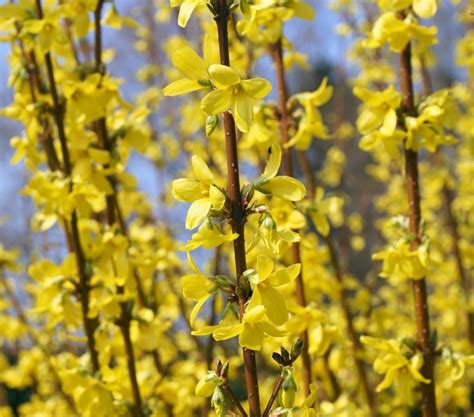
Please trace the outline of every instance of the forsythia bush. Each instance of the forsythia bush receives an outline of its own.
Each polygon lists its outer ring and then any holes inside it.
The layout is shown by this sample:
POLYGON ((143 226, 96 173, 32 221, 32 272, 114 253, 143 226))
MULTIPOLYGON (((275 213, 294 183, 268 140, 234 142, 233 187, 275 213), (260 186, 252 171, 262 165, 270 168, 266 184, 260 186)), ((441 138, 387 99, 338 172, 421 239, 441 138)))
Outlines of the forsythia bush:
MULTIPOLYGON (((380 416, 466 417, 474 415, 474 285, 474 3, 457 0, 450 7, 457 12, 447 24, 463 29, 456 48, 456 63, 465 77, 435 91, 430 71, 444 56, 433 49, 439 38, 435 15, 448 0, 412 0, 332 1, 331 7, 339 16, 338 34, 351 41, 347 57, 356 70, 350 74, 356 120, 345 117, 341 102, 330 115, 326 105, 337 100, 333 78, 325 77, 308 91, 294 93, 287 72, 292 66, 309 67, 307 57, 283 35, 288 21, 315 18, 317 2, 293 0, 145 0, 134 2, 135 15, 126 16, 122 0, 11 0, 0 5, 0 39, 9 47, 8 68, 12 101, 0 114, 21 123, 21 133, 9 140, 14 152, 11 164, 23 164, 29 175, 20 197, 33 201, 31 250, 0 245, 0 417, 133 416, 351 417, 380 416), (134 32, 136 51, 148 62, 135 74, 142 91, 132 99, 126 99, 115 69, 121 66, 103 40, 110 31, 134 32), (365 170, 377 185, 377 192, 366 196, 364 211, 351 204, 350 189, 356 156, 349 148, 351 137, 368 156, 365 170), (136 156, 153 164, 161 185, 158 208, 140 186, 142 172, 129 169, 136 156), (37 244, 38 237, 61 233, 62 245, 53 255, 37 244), (359 259, 369 250, 374 261, 369 274, 347 259, 349 251, 359 259)), ((318 49, 317 39, 302 39, 318 49)))

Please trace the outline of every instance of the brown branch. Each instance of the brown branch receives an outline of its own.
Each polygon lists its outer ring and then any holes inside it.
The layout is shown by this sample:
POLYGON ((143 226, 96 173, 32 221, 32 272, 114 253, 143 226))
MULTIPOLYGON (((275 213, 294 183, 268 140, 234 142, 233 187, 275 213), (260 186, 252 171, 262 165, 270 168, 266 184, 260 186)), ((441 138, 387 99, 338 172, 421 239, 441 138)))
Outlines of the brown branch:
MULTIPOLYGON (((330 237, 323 237, 328 249, 332 266, 341 290, 340 304, 346 320, 349 336, 354 346, 354 358, 365 397, 370 408, 374 412, 374 400, 369 384, 363 361, 358 357, 362 347, 354 328, 352 314, 348 303, 343 281, 344 275, 341 268, 336 250, 330 237)), ((289 141, 288 131, 289 122, 286 104, 288 100, 284 74, 281 39, 274 46, 272 54, 277 72, 278 88, 278 99, 280 114, 280 130, 283 144, 289 141)), ((315 186, 315 182, 307 156, 302 152, 298 152, 298 157, 302 166, 307 190, 310 199, 314 199, 315 186)), ((293 168, 291 154, 290 152, 291 148, 287 148, 285 152, 285 174, 293 177, 293 168)), ((297 297, 298 301, 301 305, 305 305, 303 282, 300 274, 299 278, 300 284, 297 280, 297 297)), ((340 392, 340 388, 337 383, 337 379, 327 365, 330 380, 333 385, 335 395, 340 392)), ((293 262, 299 262, 299 243, 293 243, 293 262)), ((303 347, 303 359, 304 369, 306 369, 305 356, 303 347)), ((307 395, 309 395, 309 381, 307 384, 307 395)), ((327 362, 327 357, 323 359, 327 362)), ((305 381, 306 383, 306 376, 304 373, 305 381)), ((307 344, 302 336, 303 341, 307 344)))
POLYGON ((69 395, 64 392, 61 385, 61 379, 53 365, 51 364, 50 359, 54 356, 45 345, 41 342, 36 333, 36 330, 29 321, 22 307, 2 270, 0 270, 0 281, 4 288, 7 296, 10 301, 14 311, 19 319, 28 330, 28 334, 34 345, 39 347, 45 355, 47 359, 47 365, 51 373, 55 377, 60 395, 67 403, 71 410, 78 414, 73 400, 69 395))
MULTIPOLYGON (((95 344, 94 333, 98 325, 97 317, 92 319, 88 317, 89 309, 90 274, 86 265, 86 260, 81 246, 79 233, 77 212, 74 210, 71 215, 70 228, 74 250, 76 257, 79 279, 79 287, 82 317, 92 368, 95 373, 99 371, 99 366, 98 353, 95 348, 95 344)), ((70 178, 72 170, 64 124, 64 106, 60 99, 57 89, 52 59, 50 53, 46 52, 44 57, 46 65, 50 91, 53 102, 53 115, 57 128, 63 159, 63 172, 66 177, 70 178)), ((36 0, 36 7, 39 20, 44 18, 41 0, 36 0)), ((70 191, 74 185, 70 182, 70 191)))
POLYGON ((247 417, 248 415, 244 408, 243 407, 228 383, 227 379, 222 386, 222 388, 224 391, 230 398, 239 411, 242 416, 243 417, 247 417))
MULTIPOLYGON (((455 214, 453 213, 452 206, 453 198, 452 193, 449 189, 445 181, 443 188, 443 194, 445 201, 446 212, 448 229, 451 235, 453 250, 461 282, 461 284, 465 294, 466 300, 469 304, 469 298, 474 288, 471 288, 471 284, 465 268, 459 243, 461 239, 458 230, 458 223, 455 214)), ((467 312, 468 337, 471 344, 474 345, 474 313, 470 311, 467 312)))
MULTIPOLYGON (((415 302, 415 313, 417 332, 417 344, 423 355, 424 362, 421 371, 422 375, 431 381, 429 384, 420 383, 421 397, 421 409, 423 417, 437 417, 434 371, 434 351, 431 341, 427 287, 425 278, 417 280, 412 280, 412 286, 415 302)), ((405 148, 405 166, 406 190, 409 208, 408 212, 410 232, 415 236, 410 245, 412 251, 417 250, 421 242, 420 228, 421 217, 418 166, 418 155, 416 151, 405 148)), ((412 116, 416 115, 412 78, 411 55, 411 46, 409 42, 400 55, 400 83, 403 103, 403 107, 407 114, 412 116)))
MULTIPOLYGON (((340 301, 346 320, 349 334, 354 346, 354 357, 365 396, 370 408, 374 411, 373 397, 363 363, 359 357, 358 353, 361 348, 360 342, 354 329, 352 316, 343 287, 343 274, 339 264, 337 254, 330 238, 324 238, 326 244, 329 250, 331 262, 337 279, 341 289, 341 294, 340 301)), ((280 130, 283 144, 286 144, 289 140, 288 128, 290 123, 287 107, 288 96, 285 79, 283 59, 282 43, 281 39, 273 46, 272 55, 277 72, 278 90, 278 99, 280 115, 280 130)), ((304 342, 302 355, 303 363, 303 374, 305 382, 306 396, 310 394, 309 385, 311 382, 311 364, 308 352, 307 340, 308 340, 307 330, 301 337, 304 342)), ((309 163, 305 154, 299 151, 298 156, 301 162, 308 190, 308 194, 310 198, 314 198, 315 181, 309 163)), ((284 159, 285 175, 294 176, 291 148, 285 148, 284 159)), ((304 287, 301 273, 296 282, 296 293, 299 304, 305 306, 304 287)), ((294 243, 292 248, 293 262, 301 262, 300 254, 299 243, 294 243)), ((335 376, 330 372, 330 378, 331 382, 335 382, 334 391, 336 393, 340 391, 335 376)))
MULTIPOLYGON (((241 278, 244 272, 247 268, 246 261, 244 228, 245 220, 246 220, 240 188, 239 165, 237 147, 237 139, 234 119, 229 110, 223 112, 227 161, 228 194, 231 206, 231 225, 233 232, 238 234, 238 238, 233 241, 234 249, 237 287, 241 282, 241 278)), ((255 354, 255 351, 243 347, 243 355, 250 417, 261 417, 258 381, 258 377, 255 354)), ((226 0, 218 0, 214 3, 217 14, 214 16, 217 26, 220 56, 220 60, 222 65, 230 66, 229 51, 228 23, 229 19, 229 7, 226 0)), ((239 294, 238 299, 240 320, 244 312, 244 304, 246 301, 244 294, 239 294)))
MULTIPOLYGON (((284 161, 284 174, 293 178, 294 172, 292 158, 292 149, 284 146, 289 142, 289 132, 290 120, 287 107, 288 96, 283 59, 282 39, 281 38, 272 46, 271 53, 274 63, 276 72, 278 89, 278 104, 280 116, 279 123, 280 133, 284 151, 283 155, 284 161)), ((306 328, 300 336, 304 344, 302 352, 303 372, 304 385, 306 396, 310 395, 310 387, 312 380, 312 365, 309 353, 309 336, 306 328)), ((305 307, 306 303, 303 275, 301 271, 295 282, 295 291, 298 304, 305 307)), ((300 244, 297 242, 292 244, 291 249, 292 259, 293 263, 301 263, 300 244)))
MULTIPOLYGON (((444 182, 442 191, 445 203, 448 230, 451 236, 454 255, 461 283, 467 303, 469 303, 469 298, 472 291, 471 284, 467 275, 462 256, 461 250, 459 245, 460 239, 457 220, 452 208, 453 196, 449 188, 447 178, 444 182)), ((420 57, 421 76, 423 87, 423 94, 427 96, 432 94, 432 81, 424 57, 420 57)), ((467 316, 467 331, 469 340, 472 345, 474 345, 474 313, 468 311, 467 316)), ((438 149, 434 156, 438 155, 442 152, 438 149)))
POLYGON ((284 373, 284 371, 282 370, 275 384, 270 397, 268 401, 264 411, 262 417, 268 417, 271 411, 273 404, 275 401, 277 397, 285 378, 284 373))
POLYGON ((344 285, 344 273, 341 267, 336 249, 331 239, 330 235, 324 237, 323 235, 322 237, 329 251, 329 256, 332 268, 339 286, 340 300, 340 304, 343 312, 347 327, 347 331, 353 345, 354 359, 364 395, 368 405, 371 410, 373 415, 375 415, 375 399, 369 383, 363 360, 360 357, 360 353, 363 349, 353 323, 353 317, 350 306, 348 302, 348 297, 344 285))
MULTIPOLYGON (((137 416, 141 416, 142 399, 137 377, 135 355, 130 333, 130 325, 132 318, 131 312, 132 306, 129 302, 125 301, 120 303, 121 313, 119 325, 121 331, 126 354, 128 371, 135 408, 134 412, 137 416)), ((94 13, 95 41, 94 47, 95 65, 96 72, 104 75, 105 69, 102 60, 102 32, 101 17, 104 0, 99 0, 94 13)), ((117 193, 114 176, 109 176, 108 179, 110 181, 113 191, 111 195, 106 196, 106 202, 107 222, 110 227, 114 226, 117 220, 116 211, 119 207, 117 199, 117 193)), ((109 139, 105 116, 97 121, 97 131, 101 147, 105 150, 111 152, 111 145, 109 139)), ((125 222, 120 215, 119 226, 122 233, 128 238, 125 222)), ((124 286, 117 284, 117 293, 122 296, 125 292, 124 286)), ((138 281, 138 276, 134 270, 134 276, 138 281)))

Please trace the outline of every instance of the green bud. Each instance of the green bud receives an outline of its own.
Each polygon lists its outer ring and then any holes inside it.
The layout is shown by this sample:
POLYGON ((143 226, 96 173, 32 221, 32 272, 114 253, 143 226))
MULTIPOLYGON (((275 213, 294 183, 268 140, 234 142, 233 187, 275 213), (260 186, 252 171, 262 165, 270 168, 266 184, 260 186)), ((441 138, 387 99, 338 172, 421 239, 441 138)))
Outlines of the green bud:
POLYGON ((272 216, 268 213, 264 213, 261 218, 259 222, 262 227, 269 229, 276 229, 276 224, 272 216))
POLYGON ((234 303, 227 303, 225 307, 222 316, 223 314, 223 318, 225 318, 229 315, 234 316, 232 317, 237 318, 239 317, 238 314, 236 307, 234 303))
POLYGON ((207 381, 206 379, 201 379, 196 386, 195 390, 195 394, 200 397, 204 397, 205 398, 209 397, 213 394, 215 387, 215 383, 211 381, 207 381))
POLYGON ((254 185, 252 184, 245 184, 243 188, 242 189, 242 196, 244 204, 244 205, 248 205, 253 198, 254 194, 254 185))
POLYGON ((206 79, 202 79, 197 81, 199 85, 200 85, 204 87, 212 87, 212 85, 210 81, 211 80, 206 79))
POLYGON ((283 358, 279 353, 275 352, 273 352, 272 357, 279 365, 284 366, 285 366, 285 363, 283 358))
POLYGON ((225 415, 225 400, 224 395, 220 388, 216 387, 212 396, 211 400, 211 404, 213 407, 218 417, 224 417, 225 415))
POLYGON ((207 117, 205 128, 206 136, 209 137, 214 131, 218 124, 219 120, 218 116, 216 115, 212 115, 207 117))
POLYGON ((209 279, 216 284, 217 287, 224 290, 229 290, 231 287, 228 277, 227 277, 223 275, 218 275, 216 276, 210 277, 209 279))
POLYGON ((279 393, 279 401, 281 405, 285 408, 291 408, 293 407, 296 395, 297 387, 290 369, 285 369, 286 376, 279 393))
POLYGON ((237 3, 232 4, 229 8, 229 13, 233 13, 239 6, 239 4, 237 3))
POLYGON ((283 347, 281 347, 281 355, 283 358, 286 364, 289 364, 290 362, 290 355, 288 351, 283 347))
POLYGON ((298 339, 293 347, 291 351, 291 361, 294 362, 300 355, 302 351, 303 345, 304 347, 304 342, 300 339, 298 339))

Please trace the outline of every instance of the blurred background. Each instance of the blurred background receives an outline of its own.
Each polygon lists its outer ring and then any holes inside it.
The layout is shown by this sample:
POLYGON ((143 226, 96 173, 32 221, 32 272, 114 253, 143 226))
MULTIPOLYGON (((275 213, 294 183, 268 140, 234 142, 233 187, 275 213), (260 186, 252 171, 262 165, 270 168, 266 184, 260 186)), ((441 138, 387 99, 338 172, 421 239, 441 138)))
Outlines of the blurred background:
MULTIPOLYGON (((357 64, 351 60, 349 48, 354 40, 354 33, 344 36, 347 26, 358 24, 361 16, 342 14, 333 10, 330 0, 308 0, 317 12, 314 21, 291 19, 285 27, 285 33, 295 50, 308 55, 307 65, 303 68, 295 67, 288 72, 290 94, 314 90, 325 75, 335 87, 333 98, 323 109, 323 114, 333 132, 343 120, 353 124, 357 110, 357 100, 352 94, 351 84, 359 71, 357 64)), ((22 127, 14 121, 0 117, 0 239, 6 247, 19 246, 25 260, 30 257, 33 250, 50 257, 61 257, 63 249, 63 239, 56 227, 46 233, 32 234, 29 224, 33 209, 30 199, 21 195, 21 190, 28 178, 28 173, 22 162, 14 166, 9 162, 14 152, 10 146, 10 139, 21 133, 22 127)), ((121 91, 126 100, 132 101, 143 89, 143 84, 137 79, 137 72, 147 64, 147 56, 136 49, 147 48, 150 53, 154 54, 159 65, 170 65, 163 46, 166 40, 184 30, 175 25, 175 19, 171 19, 171 23, 160 21, 160 14, 153 0, 134 1, 120 0, 115 3, 120 14, 134 17, 141 25, 153 28, 154 41, 146 45, 140 45, 136 30, 125 27, 119 30, 105 29, 104 47, 114 50, 114 57, 107 67, 112 75, 124 79, 121 91)), ((371 157, 357 147, 358 140, 355 130, 344 143, 344 149, 347 156, 347 167, 339 191, 344 193, 351 209, 360 212, 369 228, 363 232, 369 247, 376 246, 379 238, 377 231, 370 229, 375 213, 372 203, 381 186, 365 173, 365 167, 371 157)), ((439 11, 433 23, 439 28, 439 42, 435 49, 435 55, 439 58, 432 70, 434 89, 449 86, 453 81, 465 79, 465 73, 454 64, 455 43, 465 29, 456 23, 455 8, 450 1, 441 1, 439 11)), ((160 203, 163 186, 171 181, 185 162, 179 159, 158 172, 151 161, 139 155, 134 155, 130 162, 129 169, 138 179, 140 189, 147 193, 156 210, 166 211, 166 219, 177 228, 179 238, 185 239, 181 225, 185 207, 169 210, 160 203)), ((9 45, 0 42, 0 108, 9 105, 13 93, 7 84, 10 76, 8 63, 9 45)), ((350 269, 363 276, 370 268, 370 251, 367 249, 349 256, 350 269)), ((331 141, 314 140, 309 154, 314 165, 320 170, 331 141)), ((259 59, 252 70, 255 75, 265 77, 274 83, 274 73, 269 59, 259 59)), ((198 26, 192 19, 186 29, 188 39, 198 38, 198 26)), ((159 89, 166 84, 162 70, 153 80, 159 89)), ((357 10, 370 10, 371 2, 356 1, 357 10)), ((149 118, 158 132, 162 130, 159 116, 149 118)), ((268 99, 275 100, 275 90, 268 99)))

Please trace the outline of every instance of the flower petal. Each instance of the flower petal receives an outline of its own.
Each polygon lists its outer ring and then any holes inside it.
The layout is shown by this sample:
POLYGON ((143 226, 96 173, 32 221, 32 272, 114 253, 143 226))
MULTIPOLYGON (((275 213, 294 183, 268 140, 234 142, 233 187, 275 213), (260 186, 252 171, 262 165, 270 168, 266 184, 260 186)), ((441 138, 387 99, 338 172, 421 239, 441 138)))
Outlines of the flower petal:
POLYGON ((277 325, 283 325, 288 319, 288 311, 286 306, 285 301, 282 295, 279 291, 272 287, 264 287, 260 289, 260 294, 262 302, 265 307, 267 316, 270 321, 277 325))
POLYGON ((181 285, 183 294, 186 298, 190 298, 194 300, 198 300, 204 297, 209 296, 208 287, 209 289, 209 281, 203 275, 197 274, 187 275, 181 278, 181 285))
POLYGON ((196 181, 191 179, 185 178, 181 178, 173 181, 172 184, 172 193, 174 198, 180 201, 191 202, 202 197, 201 190, 201 185, 196 181))
POLYGON ((206 65, 202 59, 191 47, 185 45, 180 47, 172 54, 172 60, 173 66, 179 70, 185 77, 195 81, 208 79, 207 69, 206 65))
POLYGON ((207 216, 211 207, 211 202, 209 198, 203 198, 193 202, 190 207, 187 214, 185 227, 190 230, 194 229, 202 223, 207 216))
POLYGON ((437 10, 437 1, 435 0, 413 0, 413 9, 417 15, 421 17, 422 18, 427 19, 432 17, 436 14, 437 10))
POLYGON ((268 278, 273 270, 273 262, 272 260, 269 256, 262 254, 257 257, 257 270, 259 278, 259 283, 264 281, 267 277, 268 278))
POLYGON ((239 83, 240 77, 238 73, 232 68, 228 66, 218 64, 214 64, 209 66, 208 70, 210 78, 214 85, 218 88, 226 88, 235 84, 239 83))
POLYGON ((208 184, 212 183, 214 176, 212 172, 204 160, 200 157, 194 154, 191 161, 194 174, 201 183, 208 184))
POLYGON ((249 96, 258 99, 262 99, 268 95, 272 89, 271 83, 267 80, 262 78, 251 78, 253 79, 244 80, 239 83, 241 87, 245 92, 249 96))
POLYGON ((206 296, 200 299, 199 300, 194 307, 191 312, 190 317, 190 323, 192 327, 193 325, 197 315, 201 309, 202 307, 209 297, 209 295, 206 295, 206 296))
POLYGON ((291 177, 283 176, 279 176, 269 180, 268 182, 260 187, 264 190, 271 193, 276 196, 285 200, 294 201, 299 201, 303 199, 306 193, 306 190, 303 184, 299 181, 291 177))
POLYGON ((197 7, 198 3, 197 1, 193 1, 185 0, 181 5, 179 12, 178 19, 178 25, 183 28, 186 27, 187 23, 189 20, 195 8, 197 7))
POLYGON ((182 79, 173 82, 165 87, 164 87, 162 91, 165 96, 175 96, 198 90, 205 88, 196 81, 188 79, 182 79))
POLYGON ((225 340, 232 338, 238 335, 243 331, 244 325, 241 323, 237 323, 237 324, 229 326, 217 326, 216 330, 213 332, 213 336, 216 341, 225 340))
POLYGON ((240 131, 247 133, 253 120, 253 111, 254 99, 244 94, 239 93, 235 99, 232 108, 233 113, 236 124, 240 131))
POLYGON ((262 305, 258 305, 254 307, 249 309, 245 312, 245 313, 243 317, 243 322, 250 323, 257 323, 263 320, 266 310, 265 312, 265 307, 262 305))
POLYGON ((232 101, 233 96, 231 91, 227 89, 225 90, 221 89, 217 89, 209 93, 202 99, 201 104, 201 108, 206 114, 211 115, 221 113, 227 110, 231 107, 232 101))
POLYGON ((264 332, 261 325, 256 325, 252 326, 248 325, 244 325, 243 330, 239 337, 239 345, 248 349, 259 351, 262 345, 264 337, 264 332))
POLYGON ((281 162, 282 153, 281 148, 278 144, 273 144, 269 149, 269 154, 266 166, 262 175, 260 178, 263 179, 269 179, 274 177, 277 175, 281 162))
POLYGON ((268 283, 273 286, 278 286, 286 284, 295 280, 300 273, 301 269, 301 263, 297 263, 277 271, 272 274, 271 275, 268 280, 268 283))

